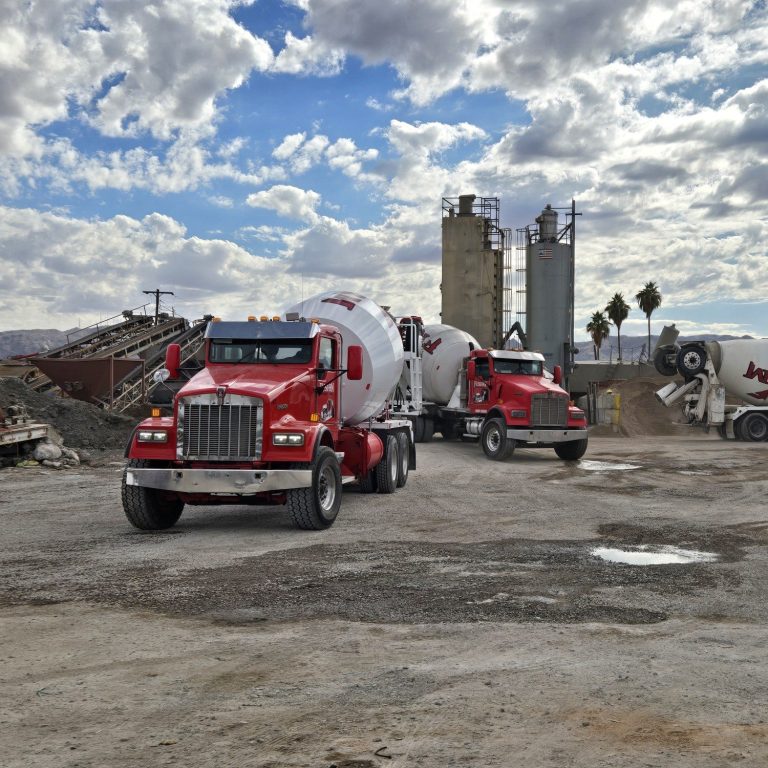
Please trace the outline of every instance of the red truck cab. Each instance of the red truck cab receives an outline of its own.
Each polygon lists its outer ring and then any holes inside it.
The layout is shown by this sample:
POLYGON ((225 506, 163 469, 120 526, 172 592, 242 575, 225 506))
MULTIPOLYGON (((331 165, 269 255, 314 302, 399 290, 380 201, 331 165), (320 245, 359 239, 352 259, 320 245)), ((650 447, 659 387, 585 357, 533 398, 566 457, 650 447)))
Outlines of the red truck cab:
POLYGON ((551 375, 544 367, 544 357, 539 353, 526 351, 477 349, 471 351, 467 364, 467 410, 474 416, 482 416, 482 423, 475 421, 484 451, 489 458, 500 459, 510 455, 516 445, 526 444, 530 447, 552 447, 561 459, 579 459, 587 449, 587 433, 585 413, 571 403, 567 392, 561 388, 559 368, 551 375))
MULTIPOLYGON (((371 430, 342 424, 342 376, 358 381, 362 375, 362 349, 358 346, 344 347, 337 328, 302 319, 295 321, 210 322, 206 334, 204 367, 175 394, 172 416, 147 418, 135 430, 126 453, 128 460, 123 482, 123 506, 130 523, 142 529, 168 528, 177 522, 185 504, 287 504, 297 527, 316 530, 330 526, 338 513, 342 483, 356 479, 364 481, 383 459, 387 461, 384 492, 391 492, 386 480, 408 471, 401 454, 389 455, 405 442, 398 434, 395 447, 371 430)), ((178 354, 171 344, 166 361, 172 377, 178 364, 178 354)))

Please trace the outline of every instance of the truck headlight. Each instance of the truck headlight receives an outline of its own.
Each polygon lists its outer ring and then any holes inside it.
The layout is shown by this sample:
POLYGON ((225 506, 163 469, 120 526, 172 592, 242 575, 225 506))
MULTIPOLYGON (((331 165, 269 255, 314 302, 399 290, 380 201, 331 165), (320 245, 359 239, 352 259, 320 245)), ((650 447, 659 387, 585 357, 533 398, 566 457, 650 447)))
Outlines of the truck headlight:
POLYGON ((583 420, 587 417, 583 411, 572 411, 570 415, 570 418, 576 420, 583 420))
POLYGON ((153 442, 158 443, 163 442, 167 442, 168 438, 168 433, 164 430, 142 430, 138 432, 138 442, 153 442))
POLYGON ((304 445, 304 433, 274 433, 272 437, 272 444, 278 446, 300 446, 304 445))
POLYGON ((516 409, 514 410, 510 410, 510 418, 527 418, 527 411, 523 409, 516 409))

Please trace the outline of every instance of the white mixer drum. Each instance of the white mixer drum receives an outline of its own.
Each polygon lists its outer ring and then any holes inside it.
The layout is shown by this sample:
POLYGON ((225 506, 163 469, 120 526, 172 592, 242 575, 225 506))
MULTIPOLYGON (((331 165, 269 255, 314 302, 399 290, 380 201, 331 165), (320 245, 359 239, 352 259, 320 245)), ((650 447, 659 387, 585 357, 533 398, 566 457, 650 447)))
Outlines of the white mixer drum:
POLYGON ((422 382, 424 399, 440 405, 447 405, 458 382, 458 375, 464 359, 468 357, 472 348, 480 348, 480 344, 469 334, 452 326, 440 324, 424 326, 424 333, 422 363, 422 382))
POLYGON ((717 371, 718 377, 728 393, 743 399, 750 404, 764 406, 768 404, 768 339, 733 339, 707 344, 708 352, 712 355, 712 347, 719 348, 720 356, 719 367, 717 371))
MULTIPOLYGON (((295 312, 308 320, 315 319, 338 328, 344 341, 344 356, 349 345, 361 345, 363 352, 363 378, 359 381, 349 381, 346 376, 342 377, 342 396, 341 407, 343 422, 348 425, 360 424, 377 415, 392 392, 401 375, 404 355, 402 343, 398 329, 391 317, 375 301, 351 292, 328 291, 309 298, 287 309, 285 313, 295 312)), ((347 359, 343 359, 340 364, 345 365, 347 359)))

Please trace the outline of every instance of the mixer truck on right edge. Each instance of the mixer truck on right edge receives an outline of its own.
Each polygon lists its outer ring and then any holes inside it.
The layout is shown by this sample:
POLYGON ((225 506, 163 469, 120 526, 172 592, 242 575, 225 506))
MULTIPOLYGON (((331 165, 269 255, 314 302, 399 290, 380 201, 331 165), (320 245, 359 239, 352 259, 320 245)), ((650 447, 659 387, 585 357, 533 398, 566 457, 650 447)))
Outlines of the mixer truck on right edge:
POLYGON ((768 339, 739 339, 720 341, 693 341, 677 344, 678 331, 672 326, 667 326, 661 336, 654 357, 655 368, 662 374, 668 376, 680 375, 684 380, 682 384, 671 382, 656 392, 656 398, 666 406, 681 405, 684 416, 689 424, 706 428, 715 428, 721 437, 752 442, 768 441, 768 339), (728 403, 726 399, 742 401, 728 403))
POLYGON ((395 413, 413 419, 416 442, 429 442, 434 432, 440 432, 445 439, 478 438, 486 456, 493 460, 502 460, 512 455, 515 447, 534 448, 553 448, 558 457, 565 460, 577 460, 583 456, 589 446, 585 413, 571 403, 567 392, 560 386, 562 375, 558 365, 551 375, 544 367, 544 355, 533 351, 483 349, 471 335, 457 328, 441 324, 424 326, 418 317, 400 318, 399 325, 405 353, 403 373, 395 400, 395 413))

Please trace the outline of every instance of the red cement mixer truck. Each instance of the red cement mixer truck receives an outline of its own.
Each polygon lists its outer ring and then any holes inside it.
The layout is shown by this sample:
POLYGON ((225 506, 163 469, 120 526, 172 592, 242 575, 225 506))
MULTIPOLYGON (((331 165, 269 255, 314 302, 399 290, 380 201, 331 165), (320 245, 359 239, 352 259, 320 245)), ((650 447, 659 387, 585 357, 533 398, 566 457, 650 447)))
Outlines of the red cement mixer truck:
POLYGON ((661 373, 668 376, 678 374, 684 379, 684 383, 671 382, 656 393, 656 398, 666 406, 681 405, 686 422, 694 426, 713 427, 721 437, 751 442, 768 441, 768 339, 737 339, 721 341, 691 341, 677 344, 678 331, 672 325, 664 328, 654 355, 655 368, 661 373))
MULTIPOLYGON (((285 504, 297 528, 317 530, 332 526, 340 508, 342 485, 357 480, 363 492, 391 493, 405 485, 410 469, 416 468, 410 420, 387 418, 385 404, 403 369, 403 347, 395 321, 374 302, 358 295, 333 292, 313 297, 280 317, 240 322, 210 321, 205 338, 205 367, 178 389, 173 399, 171 416, 154 415, 137 425, 126 451, 128 461, 123 475, 122 500, 126 517, 135 527, 147 530, 167 529, 176 523, 186 505, 249 504, 285 504)), ((169 345, 162 379, 179 380, 179 346, 169 345)))
POLYGON ((471 335, 455 327, 444 325, 422 325, 418 317, 405 317, 399 323, 405 354, 403 371, 395 399, 395 414, 413 418, 416 442, 429 442, 434 432, 441 432, 446 439, 478 438, 486 456, 493 460, 502 460, 510 456, 516 448, 553 448, 558 458, 577 461, 587 451, 588 437, 585 413, 571 403, 567 392, 561 388, 561 373, 558 366, 552 375, 545 370, 543 354, 529 351, 483 349, 471 335))

